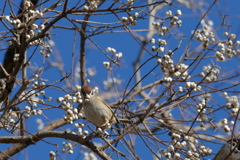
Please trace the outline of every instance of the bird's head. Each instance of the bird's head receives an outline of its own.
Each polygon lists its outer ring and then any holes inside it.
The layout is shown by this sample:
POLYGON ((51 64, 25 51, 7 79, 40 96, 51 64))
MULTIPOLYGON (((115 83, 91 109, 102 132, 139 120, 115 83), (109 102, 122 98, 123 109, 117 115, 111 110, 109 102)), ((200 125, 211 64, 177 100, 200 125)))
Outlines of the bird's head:
POLYGON ((97 88, 91 89, 93 88, 89 85, 83 85, 81 89, 81 92, 84 98, 85 99, 89 99, 93 97, 94 95, 95 97, 95 95, 98 91, 98 89, 97 88))

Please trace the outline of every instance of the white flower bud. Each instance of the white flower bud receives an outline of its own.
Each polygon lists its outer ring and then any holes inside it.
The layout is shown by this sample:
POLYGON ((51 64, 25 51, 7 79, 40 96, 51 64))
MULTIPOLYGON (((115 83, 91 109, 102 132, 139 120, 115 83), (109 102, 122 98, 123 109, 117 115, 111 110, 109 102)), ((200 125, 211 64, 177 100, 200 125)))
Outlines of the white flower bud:
POLYGON ((223 35, 227 37, 229 34, 228 32, 224 32, 223 35))
POLYGON ((229 126, 227 124, 226 126, 225 124, 224 129, 225 132, 229 132, 230 130, 229 126))
POLYGON ((84 5, 82 10, 84 11, 88 11, 89 9, 90 8, 86 5, 84 5))
POLYGON ((62 153, 66 153, 66 149, 62 149, 61 151, 62 153))
POLYGON ((103 132, 101 128, 98 128, 97 131, 97 133, 102 133, 103 132))
POLYGON ((57 100, 58 103, 62 102, 64 99, 63 97, 58 97, 57 100))
POLYGON ((77 127, 75 128, 79 127, 79 124, 78 123, 74 123, 74 127, 77 127))
POLYGON ((180 158, 180 154, 179 153, 175 153, 174 156, 175 159, 179 159, 180 158))
POLYGON ((172 11, 167 11, 166 14, 166 16, 172 16, 172 11))
POLYGON ((11 21, 10 16, 6 16, 5 18, 7 22, 10 22, 11 21))
POLYGON ((159 47, 158 50, 159 54, 160 53, 164 52, 164 47, 159 47))
POLYGON ((171 145, 167 148, 169 149, 167 150, 174 151, 174 149, 175 149, 173 145, 171 145))
POLYGON ((37 113, 37 115, 42 115, 42 110, 38 110, 37 113))
POLYGON ((84 135, 87 135, 88 133, 87 129, 86 131, 85 129, 83 132, 84 135))
POLYGON ((55 152, 51 151, 50 150, 50 154, 49 152, 50 157, 53 157, 57 154, 55 152))
POLYGON ((29 106, 25 106, 25 109, 26 111, 30 111, 31 109, 29 106))
POLYGON ((79 127, 84 127, 84 124, 83 123, 79 123, 79 127))
POLYGON ((34 30, 36 30, 38 27, 38 25, 36 24, 32 24, 31 28, 34 30))
POLYGON ((158 34, 159 37, 162 37, 165 33, 160 31, 158 34))
POLYGON ((183 92, 183 87, 182 86, 178 86, 180 87, 178 88, 179 92, 183 92))
POLYGON ((45 25, 41 24, 39 28, 42 30, 45 28, 45 25))
POLYGON ((152 46, 152 52, 156 52, 157 50, 156 46, 152 46))
POLYGON ((231 39, 235 39, 236 37, 236 35, 235 34, 231 34, 230 37, 231 39))
POLYGON ((177 10, 177 11, 176 15, 179 16, 183 15, 182 14, 181 10, 177 10))
POLYGON ((103 64, 105 67, 109 67, 110 66, 110 62, 108 62, 104 61, 103 64))
POLYGON ((25 37, 27 38, 25 39, 29 39, 30 37, 30 35, 28 33, 25 37))
POLYGON ((31 114, 27 113, 23 115, 25 116, 24 117, 27 119, 29 119, 30 115, 31 114))
POLYGON ((161 64, 162 62, 161 58, 158 58, 157 61, 158 64, 161 64))
POLYGON ((12 41, 8 41, 8 45, 11 46, 12 45, 12 41))
POLYGON ((230 121, 230 125, 234 125, 236 123, 234 121, 230 121))
POLYGON ((152 38, 151 37, 150 44, 155 44, 155 40, 156 39, 152 38))
POLYGON ((139 13, 137 12, 136 13, 135 11, 134 16, 136 19, 139 15, 139 13))
POLYGON ((73 154, 73 150, 71 149, 69 150, 68 151, 69 154, 73 154))
POLYGON ((34 31, 32 30, 30 30, 29 33, 29 35, 34 35, 34 31))
POLYGON ((128 20, 128 18, 126 17, 122 17, 122 21, 124 22, 127 22, 128 20))
POLYGON ((122 53, 122 52, 117 53, 119 54, 115 54, 116 59, 117 59, 121 58, 123 54, 122 53))
POLYGON ((45 54, 45 58, 49 58, 50 56, 50 54, 45 54))
POLYGON ((221 124, 227 125, 228 121, 225 117, 221 122, 223 123, 221 124))
POLYGON ((51 102, 52 101, 52 97, 48 97, 48 101, 51 102))

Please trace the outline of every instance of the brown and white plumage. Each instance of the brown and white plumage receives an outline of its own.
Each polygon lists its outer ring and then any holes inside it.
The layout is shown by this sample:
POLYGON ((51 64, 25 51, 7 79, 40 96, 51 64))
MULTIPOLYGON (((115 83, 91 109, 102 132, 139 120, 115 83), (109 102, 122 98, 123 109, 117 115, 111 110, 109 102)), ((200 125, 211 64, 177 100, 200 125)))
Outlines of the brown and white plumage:
POLYGON ((91 86, 87 85, 83 85, 81 91, 83 95, 84 99, 83 104, 84 113, 87 120, 91 122, 97 126, 100 127, 106 126, 109 122, 109 124, 114 124, 119 122, 126 123, 131 121, 124 119, 117 119, 117 117, 115 116, 113 111, 109 105, 101 98, 97 96, 91 86))
POLYGON ((214 159, 215 160, 240 160, 240 139, 235 140, 234 138, 233 141, 229 140, 228 143, 224 144, 218 152, 214 159))

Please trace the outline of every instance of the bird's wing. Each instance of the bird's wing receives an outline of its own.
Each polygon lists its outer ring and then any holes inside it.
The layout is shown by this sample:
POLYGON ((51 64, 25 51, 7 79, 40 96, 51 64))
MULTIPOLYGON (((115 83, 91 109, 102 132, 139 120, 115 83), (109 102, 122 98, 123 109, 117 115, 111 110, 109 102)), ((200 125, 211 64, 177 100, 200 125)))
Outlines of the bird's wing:
POLYGON ((113 116, 116 120, 118 124, 119 122, 119 121, 115 114, 114 113, 114 112, 107 102, 106 102, 102 99, 103 98, 97 97, 101 99, 103 103, 107 106, 112 113, 112 115, 111 119, 113 119, 113 116))

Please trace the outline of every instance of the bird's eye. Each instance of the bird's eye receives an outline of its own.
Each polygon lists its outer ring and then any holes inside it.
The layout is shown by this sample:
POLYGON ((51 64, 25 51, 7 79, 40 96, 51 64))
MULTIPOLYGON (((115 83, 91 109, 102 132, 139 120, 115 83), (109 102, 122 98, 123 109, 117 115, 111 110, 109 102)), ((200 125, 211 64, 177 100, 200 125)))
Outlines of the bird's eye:
POLYGON ((234 141, 232 143, 233 148, 234 147, 235 147, 237 143, 234 141))
POLYGON ((237 143, 237 142, 234 141, 232 142, 232 148, 235 148, 234 152, 236 154, 240 152, 240 144, 237 143), (236 147, 237 144, 238 146, 236 147), (236 147, 236 148, 235 147, 236 147))

